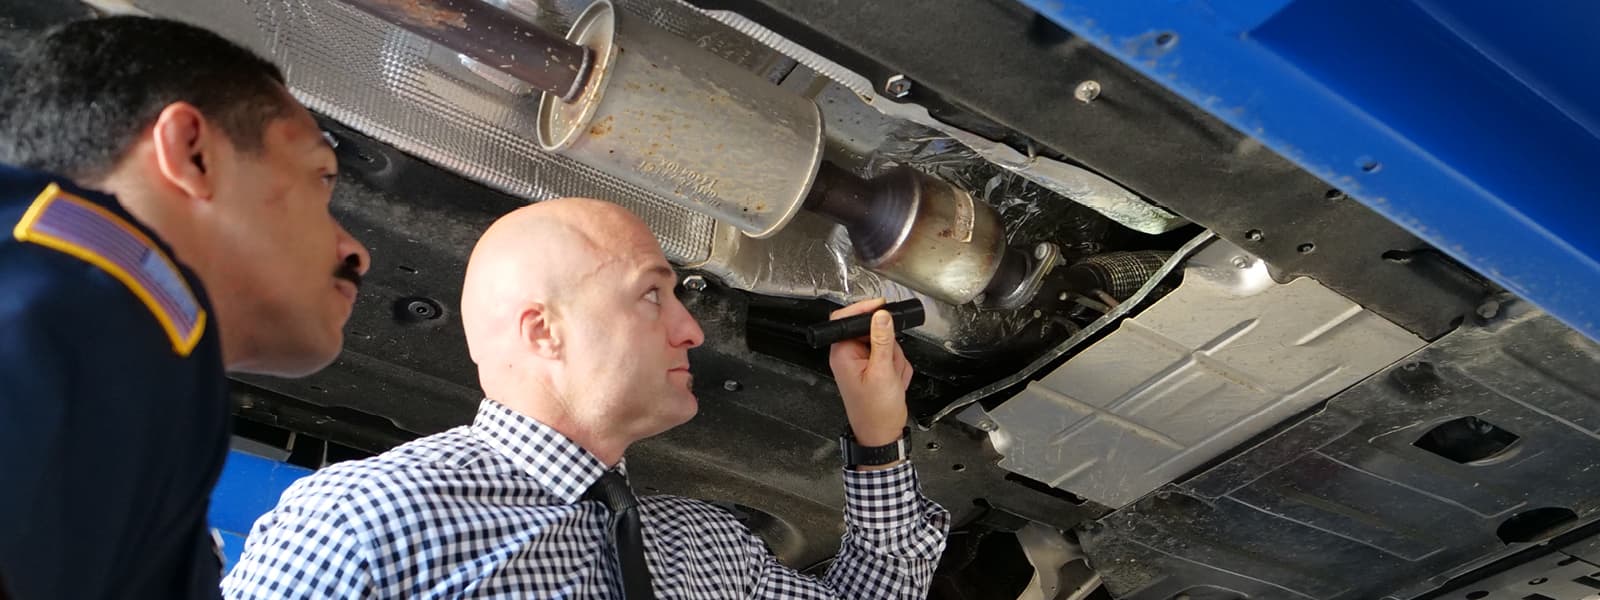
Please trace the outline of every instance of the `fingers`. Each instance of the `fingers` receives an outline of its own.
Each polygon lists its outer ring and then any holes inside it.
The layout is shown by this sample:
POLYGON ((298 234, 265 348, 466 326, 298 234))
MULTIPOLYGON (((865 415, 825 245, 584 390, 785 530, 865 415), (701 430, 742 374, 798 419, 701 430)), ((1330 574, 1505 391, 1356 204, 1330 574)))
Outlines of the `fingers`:
POLYGON ((872 317, 870 332, 865 340, 846 340, 834 345, 829 354, 831 367, 837 372, 846 368, 850 362, 865 361, 865 366, 857 362, 854 370, 865 368, 861 375, 871 372, 879 373, 870 377, 885 378, 889 381, 900 380, 902 391, 908 386, 914 372, 903 350, 897 342, 892 317, 887 311, 879 310, 886 302, 882 297, 855 303, 833 312, 831 318, 835 320, 870 313, 872 317))
POLYGON ((860 339, 846 340, 833 344, 829 351, 829 366, 836 374, 849 371, 851 365, 856 365, 855 369, 859 371, 862 364, 870 359, 870 347, 860 339))
POLYGON ((886 311, 879 310, 873 314, 871 326, 870 341, 871 346, 869 360, 872 368, 885 372, 893 372, 896 357, 898 350, 895 340, 895 333, 891 315, 886 311))
POLYGON ((914 369, 910 364, 902 349, 897 343, 894 348, 895 352, 895 365, 902 382, 902 389, 907 388, 914 374, 914 369))
POLYGON ((877 309, 885 304, 886 300, 882 298, 876 298, 858 302, 832 312, 830 316, 830 320, 836 320, 848 317, 867 313, 877 309))

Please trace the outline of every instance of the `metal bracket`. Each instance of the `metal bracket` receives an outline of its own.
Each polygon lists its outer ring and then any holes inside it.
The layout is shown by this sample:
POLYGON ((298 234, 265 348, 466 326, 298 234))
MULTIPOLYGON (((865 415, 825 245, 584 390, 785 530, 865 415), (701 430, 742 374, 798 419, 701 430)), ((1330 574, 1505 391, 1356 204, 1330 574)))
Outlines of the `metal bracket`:
POLYGON ((1102 578, 1088 566, 1086 557, 1079 546, 1054 529, 1035 523, 1031 523, 1016 532, 1016 536, 1028 561, 1037 572, 1017 600, 1083 600, 1102 586, 1102 578))

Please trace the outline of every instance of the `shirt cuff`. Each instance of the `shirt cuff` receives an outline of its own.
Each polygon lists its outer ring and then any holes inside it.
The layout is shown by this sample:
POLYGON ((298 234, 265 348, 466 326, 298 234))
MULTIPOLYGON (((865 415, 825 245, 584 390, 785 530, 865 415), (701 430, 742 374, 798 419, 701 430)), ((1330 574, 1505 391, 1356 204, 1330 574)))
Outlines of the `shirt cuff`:
POLYGON ((909 460, 892 468, 872 471, 843 470, 846 495, 846 522, 852 527, 867 530, 883 530, 902 529, 927 520, 915 470, 909 460))

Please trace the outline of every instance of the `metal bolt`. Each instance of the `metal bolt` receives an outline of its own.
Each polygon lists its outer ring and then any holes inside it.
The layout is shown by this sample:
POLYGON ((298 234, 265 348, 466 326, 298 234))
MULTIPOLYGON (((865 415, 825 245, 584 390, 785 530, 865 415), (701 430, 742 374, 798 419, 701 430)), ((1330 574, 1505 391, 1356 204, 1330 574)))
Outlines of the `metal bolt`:
POLYGON ((1247 257, 1241 256, 1235 256, 1232 260, 1232 265, 1239 269, 1248 269, 1252 263, 1247 257))
POLYGON ((1074 98, 1083 103, 1090 103, 1097 99, 1102 90, 1101 84, 1094 80, 1087 80, 1078 84, 1074 91, 1074 98))
POLYGON ((1049 254, 1050 247, 1045 243, 1035 245, 1034 252, 1035 259, 1044 260, 1049 254))
POLYGON ((1485 319, 1491 319, 1497 316, 1501 310, 1501 306, 1499 302, 1494 300, 1489 300, 1480 305, 1476 311, 1479 316, 1485 319))
POLYGON ((1040 310, 1035 309, 1032 313, 1032 317, 1036 319, 1041 318, 1043 314, 1041 310, 1040 310))
POLYGON ((913 85, 911 81, 903 75, 897 74, 887 79, 884 85, 884 89, 887 94, 894 98, 903 98, 909 95, 913 85))
POLYGON ((683 287, 691 291, 699 292, 707 289, 707 283, 704 277, 699 275, 691 275, 684 278, 682 282, 683 287))
POLYGON ((723 387, 726 391, 732 392, 736 392, 742 389, 742 384, 735 380, 729 379, 724 382, 723 387))
POLYGON ((1058 295, 1058 301, 1065 302, 1069 300, 1071 296, 1069 292, 1063 292, 1058 295))
POLYGON ((413 299, 406 303, 405 310, 418 319, 429 320, 437 318, 442 315, 439 307, 426 299, 413 299))
POLYGON ((1265 235, 1261 231, 1256 229, 1252 229, 1246 233, 1246 237, 1251 241, 1261 241, 1265 235))
POLYGON ((988 432, 996 431, 999 427, 993 422, 988 420, 978 421, 977 425, 979 429, 988 432))

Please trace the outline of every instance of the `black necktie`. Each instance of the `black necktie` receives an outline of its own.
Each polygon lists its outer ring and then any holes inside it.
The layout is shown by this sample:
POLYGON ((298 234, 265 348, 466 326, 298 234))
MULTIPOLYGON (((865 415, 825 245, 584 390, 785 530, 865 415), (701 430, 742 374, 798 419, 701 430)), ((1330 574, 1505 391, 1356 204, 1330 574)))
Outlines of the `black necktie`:
POLYGON ((611 512, 609 527, 612 541, 616 550, 623 582, 624 598, 628 600, 654 600, 649 571, 644 555, 644 547, 638 501, 629 486, 626 479, 620 472, 613 470, 605 473, 585 494, 585 498, 602 502, 611 512))

